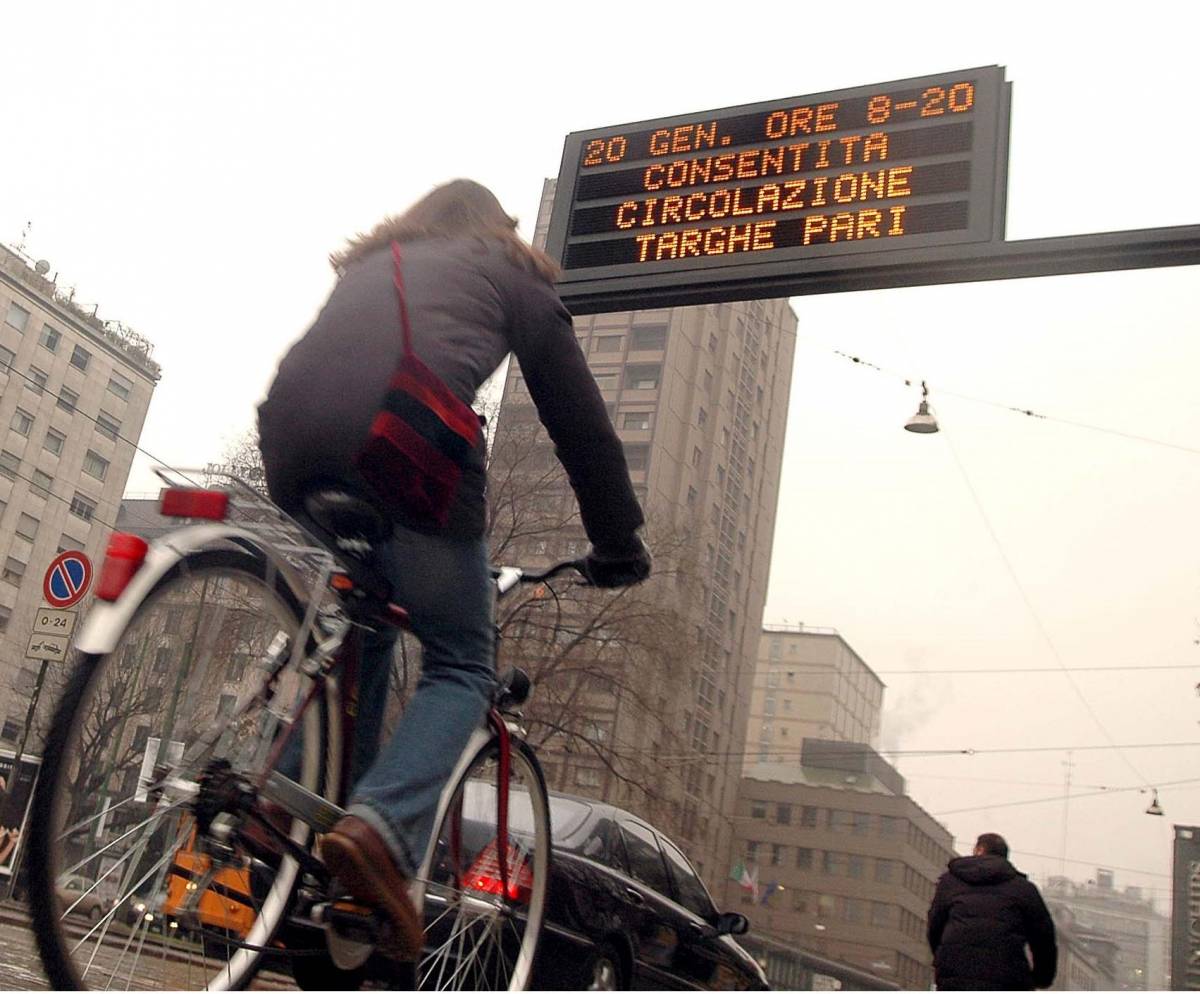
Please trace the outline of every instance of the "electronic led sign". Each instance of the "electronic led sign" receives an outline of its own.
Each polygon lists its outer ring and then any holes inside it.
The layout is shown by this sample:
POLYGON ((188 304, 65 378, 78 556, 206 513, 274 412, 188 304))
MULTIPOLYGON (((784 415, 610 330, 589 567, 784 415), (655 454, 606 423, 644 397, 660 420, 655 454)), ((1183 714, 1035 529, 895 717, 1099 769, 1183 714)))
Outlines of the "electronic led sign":
POLYGON ((826 257, 995 240, 1003 238, 1009 89, 1002 67, 995 66, 575 133, 567 136, 546 248, 563 267, 562 287, 617 279, 637 284, 682 283, 690 271, 708 287, 723 280, 747 281, 766 262, 772 271, 826 257))

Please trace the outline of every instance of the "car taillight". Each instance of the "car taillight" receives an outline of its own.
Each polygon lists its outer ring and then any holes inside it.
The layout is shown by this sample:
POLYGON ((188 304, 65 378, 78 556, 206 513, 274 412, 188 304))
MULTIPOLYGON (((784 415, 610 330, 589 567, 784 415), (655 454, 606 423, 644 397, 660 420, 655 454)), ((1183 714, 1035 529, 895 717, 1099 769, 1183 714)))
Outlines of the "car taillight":
MULTIPOLYGON (((499 896, 504 888, 501 881, 496 841, 492 840, 472 863, 463 880, 464 888, 499 896)), ((532 871, 525 855, 511 840, 508 845, 507 868, 507 895, 508 899, 528 903, 532 888, 532 871)))
POLYGON ((226 491, 197 488, 179 488, 166 488, 161 493, 160 514, 170 517, 199 518, 218 521, 225 520, 228 511, 229 495, 226 491))
POLYGON ((138 536, 127 533, 115 532, 110 537, 95 596, 102 601, 116 601, 145 561, 148 544, 138 536))

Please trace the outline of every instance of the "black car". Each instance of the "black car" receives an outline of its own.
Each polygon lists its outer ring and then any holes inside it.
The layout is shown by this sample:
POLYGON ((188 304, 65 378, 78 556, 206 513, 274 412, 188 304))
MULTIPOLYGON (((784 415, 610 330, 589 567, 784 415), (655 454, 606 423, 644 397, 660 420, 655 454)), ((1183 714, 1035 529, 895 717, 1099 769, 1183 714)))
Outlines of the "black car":
POLYGON ((745 932, 749 922, 739 913, 719 913, 702 881, 680 849, 649 824, 618 807, 552 792, 550 798, 553 850, 544 926, 535 961, 533 984, 540 989, 767 989, 766 976, 758 964, 731 936, 745 932))

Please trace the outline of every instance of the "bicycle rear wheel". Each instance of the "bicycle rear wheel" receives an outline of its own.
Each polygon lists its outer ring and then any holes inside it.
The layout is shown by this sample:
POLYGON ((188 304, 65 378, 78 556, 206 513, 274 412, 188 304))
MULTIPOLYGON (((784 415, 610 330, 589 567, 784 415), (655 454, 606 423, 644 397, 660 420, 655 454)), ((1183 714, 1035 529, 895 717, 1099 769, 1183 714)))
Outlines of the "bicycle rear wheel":
MULTIPOLYGON (((238 810, 237 792, 264 770, 284 713, 311 684, 289 665, 280 672, 269 709, 255 698, 297 635, 303 615, 302 601, 261 555, 229 548, 188 553, 166 573, 132 615, 111 653, 81 656, 53 716, 31 817, 30 894, 36 938, 51 984, 57 988, 229 989, 246 986, 260 966, 263 953, 284 918, 299 872, 294 857, 248 850, 237 827, 222 840, 209 828, 214 814, 238 810), (57 885, 70 876, 103 899, 104 914, 95 922, 79 923, 57 885)), ((325 702, 318 695, 301 719, 298 782, 313 792, 321 792, 325 741, 325 702)), ((302 821, 284 818, 280 827, 297 844, 307 846, 310 830, 302 821)))
POLYGON ((501 880, 498 837, 498 815, 501 790, 498 740, 492 737, 479 748, 455 784, 435 829, 428 870, 417 881, 423 895, 425 941, 417 977, 420 990, 527 990, 544 915, 551 851, 549 804, 543 775, 532 749, 519 739, 511 738, 506 879, 501 880))

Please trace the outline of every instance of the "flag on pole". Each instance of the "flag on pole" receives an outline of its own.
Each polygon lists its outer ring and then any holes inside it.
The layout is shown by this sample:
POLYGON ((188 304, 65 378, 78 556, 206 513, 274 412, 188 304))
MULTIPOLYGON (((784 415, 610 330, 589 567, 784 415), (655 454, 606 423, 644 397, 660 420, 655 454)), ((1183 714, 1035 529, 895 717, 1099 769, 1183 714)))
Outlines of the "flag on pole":
POLYGON ((738 861, 731 870, 731 878, 735 881, 745 890, 750 891, 753 899, 757 901, 759 897, 759 889, 756 868, 747 867, 742 861, 738 861))

